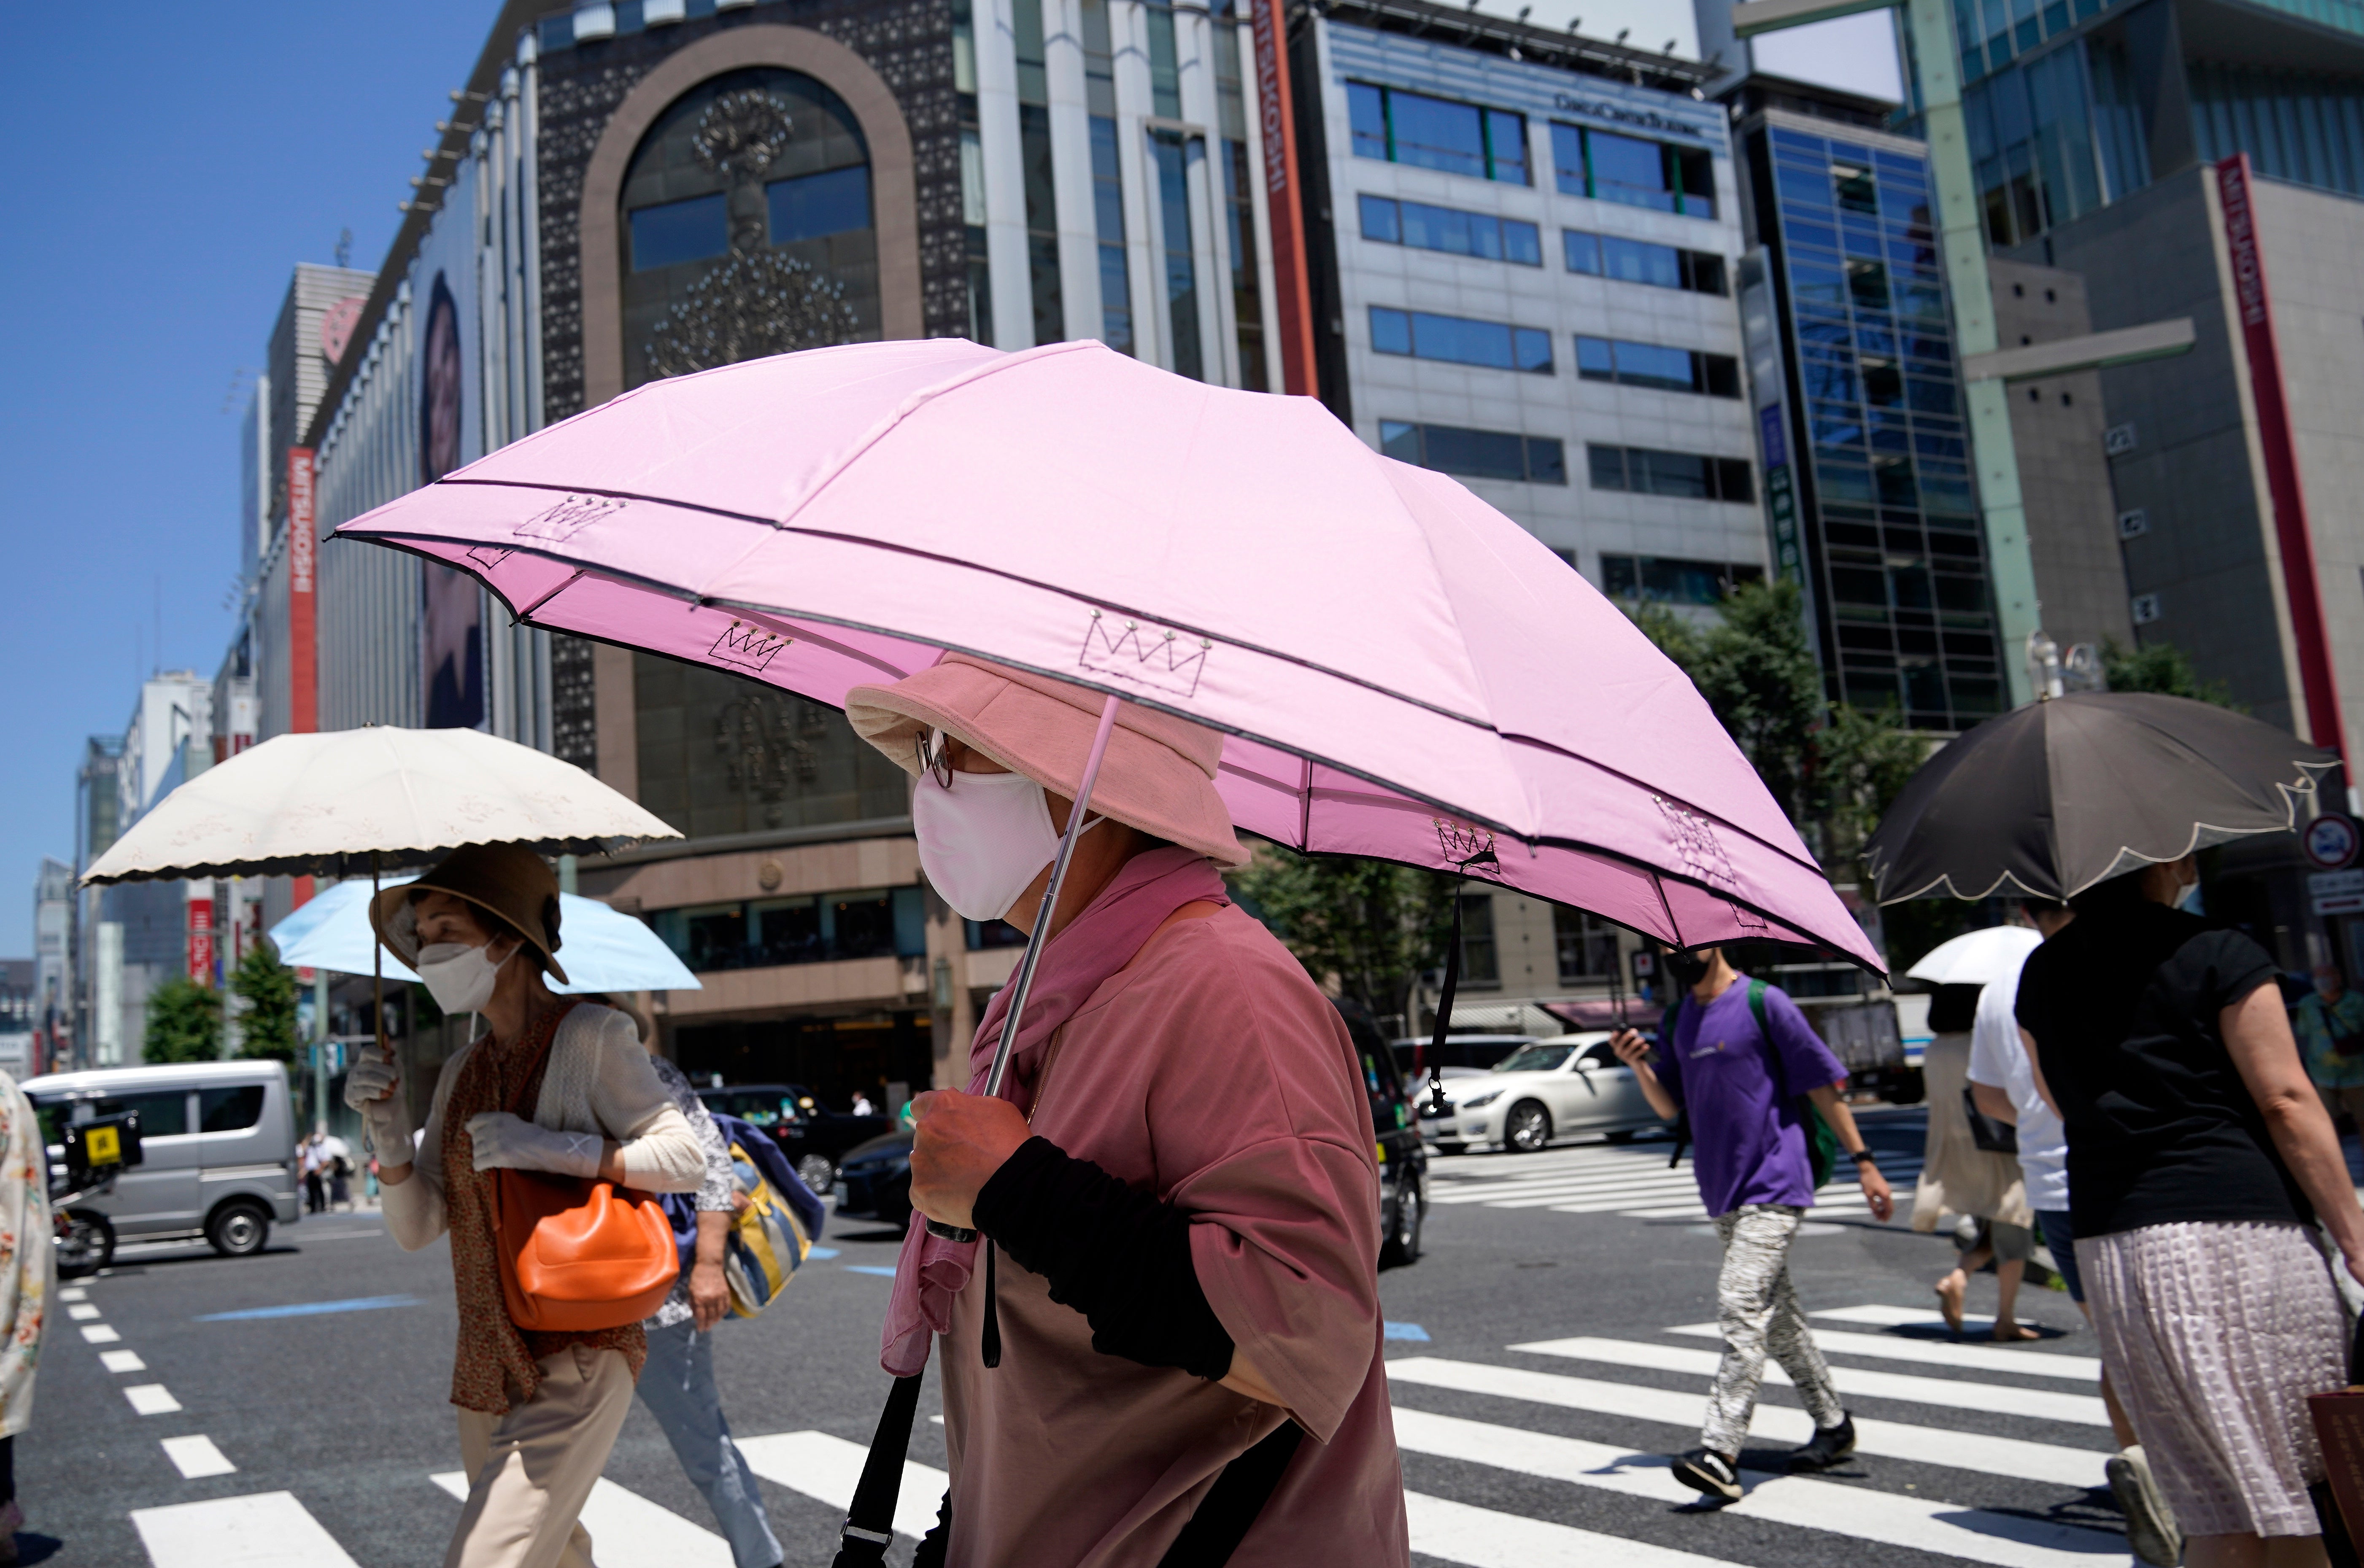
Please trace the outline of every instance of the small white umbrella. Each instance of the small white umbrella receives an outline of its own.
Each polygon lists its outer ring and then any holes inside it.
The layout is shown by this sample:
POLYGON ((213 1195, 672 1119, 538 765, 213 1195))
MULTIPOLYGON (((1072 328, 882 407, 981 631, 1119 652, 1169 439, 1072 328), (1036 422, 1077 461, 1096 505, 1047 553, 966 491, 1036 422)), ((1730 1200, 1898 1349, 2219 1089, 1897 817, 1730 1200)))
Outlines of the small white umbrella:
MULTIPOLYGON (((561 894, 561 954, 571 979, 565 984, 552 983, 551 988, 561 995, 703 988, 681 960, 646 924, 596 899, 561 894)), ((371 885, 355 880, 328 887, 268 932, 284 963, 349 973, 370 973, 374 963, 383 963, 383 977, 407 984, 417 975, 393 957, 381 954, 367 915, 371 885)), ((404 876, 384 879, 389 887, 413 879, 404 876)))
POLYGON ((520 744, 471 729, 374 728, 275 737, 196 775, 150 809, 84 873, 84 884, 217 876, 354 875, 385 865, 420 864, 464 843, 513 842, 546 854, 593 854, 646 840, 681 838, 677 830, 580 768, 520 744))
POLYGON ((2006 925, 1969 932, 1939 945, 1906 972, 1908 976, 1935 984, 1985 984, 2013 971, 2014 966, 2045 940, 2041 933, 2030 928, 2006 925))

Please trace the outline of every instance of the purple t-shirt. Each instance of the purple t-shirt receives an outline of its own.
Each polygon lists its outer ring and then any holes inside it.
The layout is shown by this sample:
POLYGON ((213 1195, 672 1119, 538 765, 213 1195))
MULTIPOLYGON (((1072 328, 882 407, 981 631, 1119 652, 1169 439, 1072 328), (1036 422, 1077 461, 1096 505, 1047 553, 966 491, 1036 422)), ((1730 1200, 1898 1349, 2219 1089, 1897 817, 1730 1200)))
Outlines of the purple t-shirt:
POLYGON ((1768 984, 1762 995, 1773 1050, 1779 1052, 1779 1074, 1748 1004, 1749 979, 1744 974, 1704 1007, 1687 994, 1682 1000, 1671 1050, 1661 1037, 1655 1071, 1689 1116, 1695 1173, 1703 1205, 1717 1217, 1750 1203, 1811 1207, 1813 1193, 1806 1132, 1792 1098, 1845 1078, 1845 1071, 1787 995, 1768 984))

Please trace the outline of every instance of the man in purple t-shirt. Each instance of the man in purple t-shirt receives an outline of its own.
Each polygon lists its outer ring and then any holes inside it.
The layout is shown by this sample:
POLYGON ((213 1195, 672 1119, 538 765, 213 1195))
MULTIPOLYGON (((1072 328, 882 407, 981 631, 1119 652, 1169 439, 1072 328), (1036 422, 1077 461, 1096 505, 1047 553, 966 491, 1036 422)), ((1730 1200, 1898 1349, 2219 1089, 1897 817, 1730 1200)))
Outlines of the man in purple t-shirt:
POLYGON ((1877 1219, 1889 1219, 1893 1201, 1842 1095, 1846 1073, 1785 993, 1763 986, 1763 1029, 1750 1002, 1751 983, 1731 967, 1719 948, 1702 948, 1665 960, 1677 991, 1671 1040, 1662 1026, 1654 1072, 1649 1048, 1636 1031, 1622 1030, 1611 1042, 1658 1114, 1671 1122, 1689 1109, 1698 1186, 1725 1249, 1718 1285, 1719 1324, 1726 1346, 1710 1397, 1700 1449, 1673 1461, 1674 1477, 1701 1493, 1734 1501, 1743 1495, 1736 1462, 1750 1422, 1768 1351, 1788 1373, 1816 1424, 1815 1436, 1789 1459, 1791 1472, 1827 1469, 1854 1451, 1856 1436, 1790 1284, 1786 1256, 1813 1195, 1808 1128, 1797 1098, 1805 1095, 1854 1162, 1866 1200, 1877 1219))

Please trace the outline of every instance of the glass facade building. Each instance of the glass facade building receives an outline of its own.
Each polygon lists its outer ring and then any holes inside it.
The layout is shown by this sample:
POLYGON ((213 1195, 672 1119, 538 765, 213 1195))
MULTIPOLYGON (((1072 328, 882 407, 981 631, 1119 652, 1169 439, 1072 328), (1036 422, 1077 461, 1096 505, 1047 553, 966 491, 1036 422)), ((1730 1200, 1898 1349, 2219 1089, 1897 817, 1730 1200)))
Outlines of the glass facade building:
POLYGON ((1767 108, 1744 121, 1740 139, 1751 190, 1752 245, 1739 276, 1776 570, 1801 585, 1811 610, 1829 699, 1868 710, 1892 709, 1915 728, 1957 731, 2006 706, 1981 529, 1974 496, 1956 350, 1949 328, 1926 160, 1917 142, 1767 108))

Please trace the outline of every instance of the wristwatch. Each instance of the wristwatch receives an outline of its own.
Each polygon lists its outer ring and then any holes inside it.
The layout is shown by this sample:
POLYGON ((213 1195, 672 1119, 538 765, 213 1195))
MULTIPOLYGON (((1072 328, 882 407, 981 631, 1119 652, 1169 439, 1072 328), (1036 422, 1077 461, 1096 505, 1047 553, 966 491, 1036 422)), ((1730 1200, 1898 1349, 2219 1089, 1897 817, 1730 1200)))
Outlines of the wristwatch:
POLYGON ((1859 1164, 1873 1162, 1876 1159, 1875 1153, 1867 1147, 1851 1152, 1848 1157, 1859 1164))

